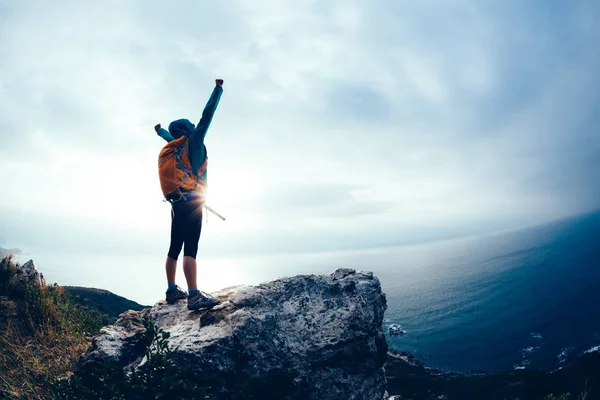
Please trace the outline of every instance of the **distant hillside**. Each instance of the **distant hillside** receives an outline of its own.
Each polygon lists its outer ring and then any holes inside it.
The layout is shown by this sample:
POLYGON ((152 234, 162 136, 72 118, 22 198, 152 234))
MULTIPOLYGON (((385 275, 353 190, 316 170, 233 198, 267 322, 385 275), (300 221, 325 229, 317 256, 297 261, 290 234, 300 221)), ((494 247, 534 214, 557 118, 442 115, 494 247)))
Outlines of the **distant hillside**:
POLYGON ((113 324, 121 313, 130 310, 138 311, 150 307, 142 305, 136 302, 115 294, 109 291, 101 289, 72 286, 63 286, 66 292, 74 303, 81 305, 101 320, 104 325, 108 325, 113 324))
POLYGON ((13 249, 7 249, 0 247, 0 258, 13 254, 22 254, 22 252, 21 250, 17 248, 13 249))

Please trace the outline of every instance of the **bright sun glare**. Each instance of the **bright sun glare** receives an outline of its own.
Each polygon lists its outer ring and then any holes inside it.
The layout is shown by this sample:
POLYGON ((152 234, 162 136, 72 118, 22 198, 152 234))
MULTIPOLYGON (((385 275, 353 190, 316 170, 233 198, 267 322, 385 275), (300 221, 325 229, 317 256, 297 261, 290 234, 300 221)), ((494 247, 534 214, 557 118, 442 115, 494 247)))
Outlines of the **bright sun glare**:
POLYGON ((248 227, 256 218, 253 214, 252 209, 252 204, 255 204, 260 190, 255 181, 246 177, 224 171, 221 173, 216 173, 210 178, 207 193, 206 204, 215 211, 220 214, 226 219, 224 222, 228 228, 222 227, 225 229, 243 229, 248 227))

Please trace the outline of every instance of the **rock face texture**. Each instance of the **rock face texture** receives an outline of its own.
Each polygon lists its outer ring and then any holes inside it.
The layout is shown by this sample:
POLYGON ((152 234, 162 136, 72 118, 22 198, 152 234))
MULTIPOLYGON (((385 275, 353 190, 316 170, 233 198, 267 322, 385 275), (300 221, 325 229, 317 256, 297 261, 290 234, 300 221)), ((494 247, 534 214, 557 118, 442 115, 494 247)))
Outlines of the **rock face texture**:
POLYGON ((338 400, 378 400, 387 399, 384 365, 387 352, 387 345, 382 327, 386 301, 378 279, 369 272, 359 272, 349 269, 339 269, 329 275, 304 275, 281 279, 254 286, 243 286, 212 293, 223 302, 211 310, 187 311, 185 299, 171 306, 161 300, 153 308, 138 312, 130 311, 121 315, 115 325, 104 328, 80 360, 79 371, 84 373, 91 364, 104 359, 116 361, 125 369, 144 363, 145 342, 143 338, 149 322, 170 333, 169 346, 172 351, 172 358, 182 369, 191 373, 198 382, 208 382, 226 398, 234 389, 244 387, 249 396, 267 399, 338 400))
POLYGON ((23 281, 32 281, 38 286, 44 286, 46 283, 44 278, 42 274, 37 269, 33 260, 29 260, 24 264, 19 267, 17 271, 17 278, 23 281))

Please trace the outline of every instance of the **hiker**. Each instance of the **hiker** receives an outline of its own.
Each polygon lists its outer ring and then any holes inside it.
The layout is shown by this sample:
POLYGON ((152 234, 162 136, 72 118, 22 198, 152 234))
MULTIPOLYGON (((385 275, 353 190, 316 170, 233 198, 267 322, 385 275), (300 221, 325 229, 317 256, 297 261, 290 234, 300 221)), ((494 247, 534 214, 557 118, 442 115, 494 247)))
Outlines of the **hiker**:
POLYGON ((223 79, 215 79, 216 85, 203 111, 202 116, 197 126, 185 118, 171 122, 167 131, 158 124, 154 128, 158 135, 168 142, 161 151, 159 157, 159 175, 161 187, 166 200, 171 203, 171 226, 170 245, 165 265, 168 287, 166 294, 167 303, 172 304, 179 300, 187 298, 187 307, 191 310, 214 307, 220 301, 198 289, 196 280, 197 274, 197 266, 196 259, 201 231, 207 180, 207 152, 204 139, 220 100, 223 90, 223 79), (177 262, 183 247, 183 270, 187 283, 189 293, 181 289, 175 282, 177 262))

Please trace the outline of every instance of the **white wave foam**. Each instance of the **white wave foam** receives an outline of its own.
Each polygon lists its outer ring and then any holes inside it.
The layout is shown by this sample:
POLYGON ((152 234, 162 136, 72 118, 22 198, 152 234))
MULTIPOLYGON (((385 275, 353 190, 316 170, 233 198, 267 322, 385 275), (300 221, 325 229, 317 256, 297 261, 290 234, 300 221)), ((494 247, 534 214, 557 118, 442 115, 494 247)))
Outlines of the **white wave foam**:
POLYGON ((531 335, 532 338, 540 340, 544 338, 543 337, 541 334, 534 332, 532 332, 531 335))
POLYGON ((563 348, 558 356, 557 356, 559 363, 564 363, 570 354, 575 350, 574 347, 570 346, 571 347, 563 348))
POLYGON ((538 346, 532 346, 525 348, 520 351, 524 354, 530 354, 538 350, 539 350, 540 347, 538 346))
POLYGON ((527 368, 531 363, 531 361, 529 360, 524 360, 519 364, 517 364, 512 367, 516 370, 522 370, 527 368))
POLYGON ((600 350, 600 345, 596 346, 594 346, 584 351, 585 354, 593 353, 595 352, 599 352, 600 350))

